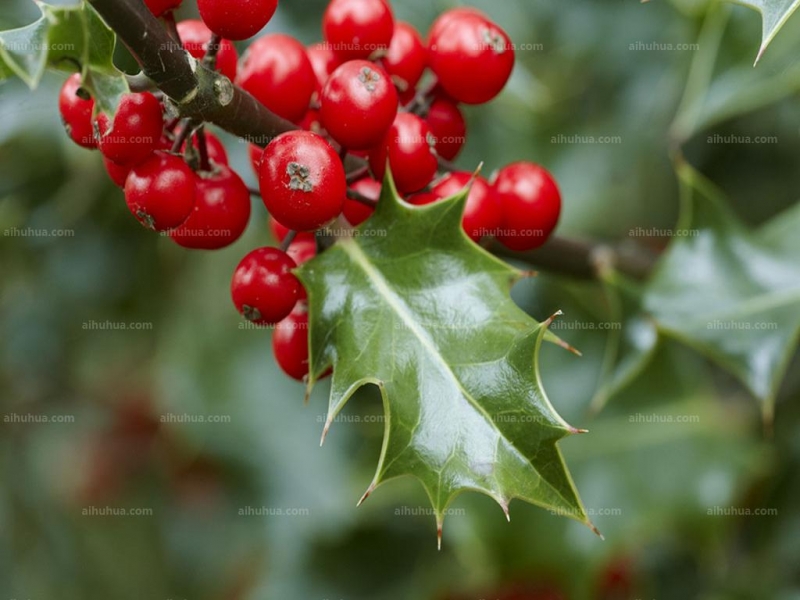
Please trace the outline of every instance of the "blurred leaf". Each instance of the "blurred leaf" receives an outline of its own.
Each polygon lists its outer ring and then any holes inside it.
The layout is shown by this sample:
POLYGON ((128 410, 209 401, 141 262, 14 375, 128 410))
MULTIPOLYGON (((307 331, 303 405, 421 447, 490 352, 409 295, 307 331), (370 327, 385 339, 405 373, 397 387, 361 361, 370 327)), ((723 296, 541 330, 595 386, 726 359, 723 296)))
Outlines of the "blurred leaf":
POLYGON ((758 11, 762 14, 762 43, 756 59, 756 64, 764 53, 766 49, 776 35, 800 4, 800 0, 737 0, 737 1, 758 11))
MULTIPOLYGON (((765 418, 771 419, 775 394, 796 345, 800 324, 800 265, 794 252, 796 229, 781 229, 782 236, 766 244, 760 236, 747 230, 727 209, 719 191, 688 164, 682 161, 677 167, 684 198, 683 225, 660 262, 645 294, 644 307, 657 321, 660 332, 678 339, 704 354, 739 378, 761 400, 765 418)), ((769 232, 778 232, 777 225, 772 224, 769 232)), ((797 222, 797 211, 789 214, 797 222)))
POLYGON ((33 23, 21 28, 0 32, 0 80, 16 75, 32 89, 38 86, 46 68, 82 72, 83 84, 95 99, 100 109, 107 112, 114 112, 121 96, 129 90, 123 74, 114 66, 113 59, 116 37, 113 31, 108 28, 90 4, 86 2, 71 6, 55 6, 37 2, 42 15, 33 23))
POLYGON ((301 268, 298 274, 308 289, 310 301, 311 388, 331 365, 334 370, 326 430, 356 390, 369 382, 381 388, 386 419, 385 437, 377 471, 365 497, 384 480, 411 474, 421 481, 433 505, 440 534, 445 511, 455 496, 468 489, 480 491, 495 499, 505 511, 515 496, 590 524, 555 442, 577 431, 562 420, 550 404, 541 385, 537 356, 547 328, 522 312, 508 296, 512 283, 525 275, 478 248, 466 238, 460 225, 466 194, 420 209, 401 202, 389 177, 375 215, 357 231, 357 237, 346 238, 301 268))

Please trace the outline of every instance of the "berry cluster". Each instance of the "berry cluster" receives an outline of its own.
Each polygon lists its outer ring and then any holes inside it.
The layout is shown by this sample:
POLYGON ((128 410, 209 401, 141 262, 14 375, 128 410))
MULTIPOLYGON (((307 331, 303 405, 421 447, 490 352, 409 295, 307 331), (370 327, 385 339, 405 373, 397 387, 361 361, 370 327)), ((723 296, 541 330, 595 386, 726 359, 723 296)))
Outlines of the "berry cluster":
MULTIPOLYGON (((197 0, 202 21, 181 21, 174 29, 188 52, 235 82, 273 112, 298 127, 269 141, 265 146, 250 144, 250 155, 273 231, 283 247, 255 249, 240 262, 232 281, 232 299, 243 316, 258 326, 276 326, 273 342, 277 362, 291 376, 301 380, 308 372, 307 298, 292 270, 318 253, 314 233, 340 218, 356 227, 368 219, 380 199, 380 182, 389 166, 399 192, 412 206, 434 203, 470 187, 462 227, 475 243, 491 237, 513 250, 527 250, 543 245, 557 225, 561 204, 559 189, 548 171, 533 163, 519 162, 500 169, 490 180, 449 167, 466 142, 467 126, 460 105, 484 104, 500 94, 511 74, 516 57, 508 35, 482 12, 465 7, 447 11, 433 23, 426 40, 408 23, 396 22, 388 0, 330 0, 322 20, 324 41, 307 47, 288 35, 277 33, 260 36, 240 59, 231 40, 247 39, 262 29, 276 12, 277 0, 197 0)), ((146 227, 167 233, 174 242, 188 248, 216 249, 229 245, 242 235, 250 216, 250 191, 229 165, 223 144, 198 122, 165 118, 164 100, 156 93, 132 93, 124 97, 113 119, 97 112, 76 74, 65 83, 60 96, 61 115, 72 139, 86 148, 99 148, 110 176, 123 189, 130 212, 146 227)), ((182 0, 144 0, 155 16, 167 16, 182 0)))

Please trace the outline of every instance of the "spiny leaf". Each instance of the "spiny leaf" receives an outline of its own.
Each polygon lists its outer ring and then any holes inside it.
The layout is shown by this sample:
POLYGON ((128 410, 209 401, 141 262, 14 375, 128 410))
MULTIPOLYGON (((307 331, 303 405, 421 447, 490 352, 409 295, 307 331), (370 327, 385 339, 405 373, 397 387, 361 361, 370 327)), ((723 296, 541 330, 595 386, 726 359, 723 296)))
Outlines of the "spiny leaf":
POLYGON ((427 207, 414 207, 401 201, 388 174, 376 213, 354 233, 302 267, 298 273, 309 293, 311 386, 332 366, 333 379, 325 433, 357 388, 370 383, 380 387, 386 419, 383 445, 376 474, 362 501, 383 481, 408 474, 419 478, 435 510, 439 535, 447 506, 464 490, 481 491, 498 501, 506 515, 512 498, 522 499, 591 525, 555 442, 578 431, 563 421, 552 407, 541 385, 537 359, 549 323, 538 323, 516 306, 509 296, 512 283, 525 275, 479 248, 464 235, 460 225, 467 192, 427 207))
POLYGON ((735 0, 738 2, 754 9, 760 12, 762 16, 762 43, 756 59, 756 63, 760 60, 769 45, 781 28, 796 10, 800 4, 800 0, 735 0))
POLYGON ((129 91, 125 76, 112 64, 116 38, 114 32, 108 28, 90 4, 86 2, 68 6, 55 6, 36 1, 42 15, 32 24, 16 29, 0 32, 0 80, 16 75, 32 89, 38 85, 47 68, 82 73, 84 86, 95 99, 99 109, 112 114, 117 106, 121 95, 129 91))
MULTIPOLYGON (((681 161, 678 171, 684 197, 682 235, 675 238, 660 262, 644 296, 644 309, 657 320, 659 331, 693 347, 739 378, 761 401, 766 421, 771 420, 775 395, 800 334, 800 264, 797 259, 797 229, 771 225, 769 240, 746 229, 726 207, 720 192, 689 165, 681 161)), ((798 221, 798 210, 789 213, 795 225, 798 221)))

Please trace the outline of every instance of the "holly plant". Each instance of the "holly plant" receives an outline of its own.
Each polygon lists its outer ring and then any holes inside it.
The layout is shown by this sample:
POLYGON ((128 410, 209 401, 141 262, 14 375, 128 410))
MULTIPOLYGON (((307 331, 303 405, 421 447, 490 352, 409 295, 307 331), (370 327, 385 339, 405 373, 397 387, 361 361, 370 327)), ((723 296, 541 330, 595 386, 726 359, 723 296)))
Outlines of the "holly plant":
MULTIPOLYGON (((560 439, 584 431, 564 422, 544 391, 538 358, 544 343, 575 351, 548 328, 559 313, 530 316, 511 300, 511 286, 533 274, 503 261, 502 256, 548 267, 545 252, 575 252, 554 236, 563 204, 558 184, 544 166, 521 159, 485 177, 479 165, 454 165, 468 135, 463 105, 483 105, 501 94, 515 67, 514 43, 491 16, 467 6, 444 11, 425 34, 396 19, 388 0, 330 0, 322 18, 323 41, 307 47, 283 32, 259 36, 240 58, 234 43, 256 36, 276 13, 277 0, 196 0, 201 20, 174 21, 179 0, 85 0, 64 7, 37 2, 42 17, 29 26, 0 33, 0 78, 18 76, 33 88, 47 68, 69 73, 57 102, 68 136, 85 149, 98 150, 109 176, 123 191, 128 210, 140 224, 188 250, 218 250, 238 241, 251 219, 251 195, 262 199, 280 247, 251 248, 234 270, 230 287, 234 306, 249 323, 271 329, 275 359, 287 376, 306 383, 308 393, 321 379, 332 379, 324 437, 353 394, 364 385, 377 386, 384 404, 385 432, 377 470, 362 500, 388 479, 410 474, 421 482, 434 509, 440 543, 445 510, 460 493, 471 489, 492 497, 508 517, 510 501, 518 498, 592 526, 557 445, 560 439), (212 124, 247 141, 259 189, 250 189, 229 163, 225 147, 209 128, 212 124), (139 75, 124 74, 113 61, 118 36, 142 69, 139 75)), ((684 188, 683 227, 698 229, 700 236, 675 238, 655 266, 627 261, 613 252, 578 251, 578 267, 601 278, 624 326, 617 337, 594 405, 598 410, 642 370, 663 338, 675 338, 733 373, 760 399, 766 420, 771 420, 775 395, 800 331, 800 274, 790 254, 797 249, 795 227, 753 233, 736 221, 715 189, 678 156, 678 176, 684 188), (781 327, 748 333, 708 324, 757 319, 780 322, 781 327), (700 287, 711 301, 701 309, 690 300, 700 287), (695 265, 691 279, 681 265, 695 265)), ((750 3, 764 13, 764 48, 798 3, 765 0, 750 3)))

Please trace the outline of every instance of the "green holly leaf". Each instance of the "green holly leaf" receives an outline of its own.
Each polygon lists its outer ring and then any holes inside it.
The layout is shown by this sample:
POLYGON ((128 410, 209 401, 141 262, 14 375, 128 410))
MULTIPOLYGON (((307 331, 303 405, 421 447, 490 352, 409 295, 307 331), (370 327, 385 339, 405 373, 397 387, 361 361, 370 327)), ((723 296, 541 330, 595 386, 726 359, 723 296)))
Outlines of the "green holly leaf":
POLYGON ((775 396, 800 335, 800 264, 798 260, 797 226, 800 221, 800 212, 796 209, 761 233, 750 232, 727 208, 721 193, 689 165, 682 162, 677 166, 684 202, 682 221, 679 232, 660 261, 644 296, 644 310, 655 318, 660 333, 677 339, 699 351, 740 379, 761 402, 766 422, 771 421, 775 396))
POLYGON ((0 32, 0 80, 16 75, 32 89, 38 85, 47 69, 82 73, 84 86, 95 99, 99 109, 113 114, 122 94, 129 92, 124 74, 114 66, 113 57, 116 41, 115 33, 107 27, 91 5, 87 2, 66 6, 55 6, 36 1, 42 15, 34 23, 20 28, 0 32))
POLYGON ((538 369, 538 356, 549 322, 539 323, 518 308, 508 296, 513 283, 526 275, 471 243, 460 226, 467 193, 422 208, 405 204, 399 197, 389 175, 374 217, 297 271, 309 294, 311 389, 322 374, 333 366, 332 388, 323 438, 337 415, 357 389, 369 383, 378 386, 382 395, 385 415, 384 441, 377 471, 362 501, 380 484, 397 476, 412 475, 420 480, 434 508, 440 539, 445 509, 464 490, 480 491, 494 498, 508 516, 508 504, 516 497, 591 525, 556 443, 567 435, 579 433, 557 414, 543 390, 538 369))
POLYGON ((779 31, 795 11, 800 4, 800 0, 736 0, 740 3, 750 7, 760 12, 762 16, 762 43, 755 63, 762 57, 766 49, 779 31))

